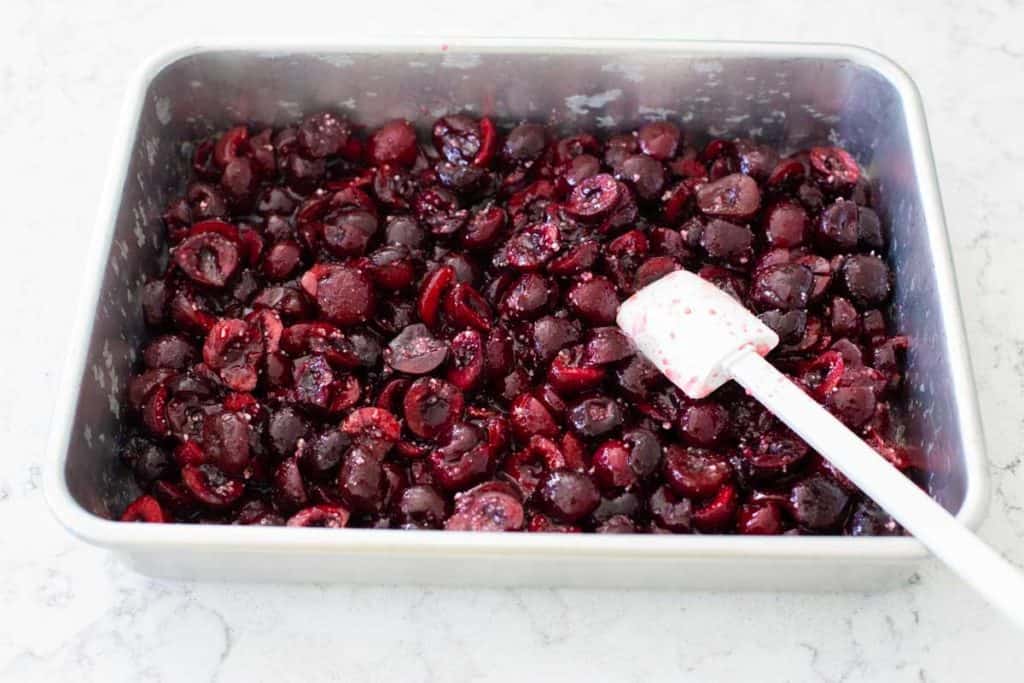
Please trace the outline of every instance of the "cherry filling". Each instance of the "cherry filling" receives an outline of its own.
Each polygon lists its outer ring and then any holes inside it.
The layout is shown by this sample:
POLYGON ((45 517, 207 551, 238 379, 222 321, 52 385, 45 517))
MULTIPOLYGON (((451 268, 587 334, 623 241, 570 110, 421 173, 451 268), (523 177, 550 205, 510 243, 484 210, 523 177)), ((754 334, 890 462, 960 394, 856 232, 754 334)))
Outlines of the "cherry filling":
POLYGON ((190 182, 164 213, 170 256, 165 272, 144 285, 139 299, 152 337, 139 349, 140 366, 127 387, 130 416, 121 454, 143 492, 121 515, 127 521, 531 532, 809 534, 895 535, 901 528, 763 408, 729 384, 702 401, 690 401, 641 356, 614 323, 620 303, 637 290, 682 267, 700 274, 744 303, 781 336, 769 359, 902 471, 922 468, 922 457, 899 442, 897 400, 908 339, 891 334, 884 312, 895 282, 884 255, 887 227, 870 205, 871 187, 853 157, 838 147, 817 147, 787 156, 754 140, 711 140, 701 148, 673 122, 661 121, 603 140, 589 134, 561 137, 541 124, 527 123, 502 131, 489 119, 453 113, 434 122, 427 139, 401 119, 364 132, 333 113, 317 113, 278 131, 240 125, 194 145, 190 182))

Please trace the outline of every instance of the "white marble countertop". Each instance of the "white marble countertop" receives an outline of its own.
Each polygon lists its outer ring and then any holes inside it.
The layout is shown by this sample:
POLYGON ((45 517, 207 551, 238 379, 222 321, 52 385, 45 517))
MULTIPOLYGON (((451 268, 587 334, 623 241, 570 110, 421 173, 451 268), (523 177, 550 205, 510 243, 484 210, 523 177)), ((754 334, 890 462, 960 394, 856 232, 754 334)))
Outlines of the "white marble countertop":
POLYGON ((339 680, 673 680, 912 681, 1021 680, 1022 637, 942 568, 930 563, 905 588, 876 595, 717 594, 550 590, 463 590, 157 582, 131 573, 105 553, 77 542, 51 519, 40 490, 40 472, 68 321, 121 101, 131 72, 144 57, 169 43, 235 35, 310 38, 344 43, 346 36, 370 34, 641 36, 850 42, 878 49, 905 66, 918 83, 925 100, 945 203, 988 440, 993 490, 991 513, 980 533, 1019 564, 1024 564, 1024 308, 1020 264, 1024 256, 1024 5, 1018 0, 955 2, 826 3, 820 0, 759 4, 722 0, 687 9, 672 0, 592 0, 576 4, 516 0, 516 11, 489 10, 486 2, 329 3, 316 9, 298 0, 224 7, 210 0, 53 2, 6 0, 0 30, 0 222, 0 388, 0 681, 339 680))

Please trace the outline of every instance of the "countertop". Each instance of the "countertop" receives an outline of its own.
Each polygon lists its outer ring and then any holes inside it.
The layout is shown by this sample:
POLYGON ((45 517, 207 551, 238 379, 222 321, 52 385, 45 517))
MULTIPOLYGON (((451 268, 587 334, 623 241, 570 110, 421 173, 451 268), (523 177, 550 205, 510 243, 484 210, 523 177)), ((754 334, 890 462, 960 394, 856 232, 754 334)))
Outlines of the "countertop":
POLYGON ((54 2, 6 0, 0 34, 0 222, 0 388, 0 681, 510 680, 1020 681, 1023 637, 935 562, 928 564, 901 589, 878 594, 755 594, 533 590, 474 590, 163 582, 133 574, 106 553, 77 542, 51 518, 40 489, 40 472, 71 312, 119 109, 130 75, 144 57, 170 44, 216 37, 267 36, 344 43, 346 36, 373 34, 633 36, 849 42, 877 49, 905 66, 924 96, 945 204, 989 448, 993 498, 981 535, 1018 564, 1024 564, 1024 300, 1020 283, 1024 246, 1024 5, 1018 0, 831 4, 817 0, 750 4, 727 0, 687 7, 671 0, 591 1, 578 4, 523 0, 490 8, 485 2, 345 3, 216 3, 209 0, 54 2))

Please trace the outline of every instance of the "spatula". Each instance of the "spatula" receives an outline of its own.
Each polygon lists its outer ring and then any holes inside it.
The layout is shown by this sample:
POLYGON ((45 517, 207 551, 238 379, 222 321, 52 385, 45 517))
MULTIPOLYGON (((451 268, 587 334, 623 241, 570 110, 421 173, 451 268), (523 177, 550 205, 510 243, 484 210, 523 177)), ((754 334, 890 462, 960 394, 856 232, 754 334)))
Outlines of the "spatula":
POLYGON ((643 288, 620 306, 616 322, 636 346, 665 376, 691 398, 703 398, 729 380, 736 381, 855 484, 982 595, 1024 629, 1024 575, 970 531, 829 412, 762 357, 780 343, 776 334, 730 295, 693 273, 677 271, 643 288))

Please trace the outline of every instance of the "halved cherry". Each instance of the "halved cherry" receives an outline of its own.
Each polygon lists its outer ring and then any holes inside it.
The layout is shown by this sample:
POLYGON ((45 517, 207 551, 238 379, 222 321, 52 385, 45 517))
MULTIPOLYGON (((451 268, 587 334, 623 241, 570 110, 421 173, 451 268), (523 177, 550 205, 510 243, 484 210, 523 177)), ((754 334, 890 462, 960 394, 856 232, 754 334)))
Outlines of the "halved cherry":
POLYGON ((224 472, 231 475, 241 475, 250 463, 250 437, 249 420, 238 413, 230 412, 223 412, 219 414, 210 414, 205 417, 203 425, 203 449, 208 455, 211 462, 224 472))
POLYGON ((854 185, 860 177, 859 167, 855 159, 844 149, 837 147, 815 147, 810 150, 809 158, 811 167, 820 178, 827 184, 834 187, 846 187, 854 185))
POLYGON ((416 435, 425 439, 431 439, 445 432, 461 415, 464 404, 463 394, 456 386, 439 379, 431 377, 416 380, 408 389, 403 400, 403 410, 406 426, 416 435))
POLYGON ((496 126, 489 117, 483 117, 479 122, 480 141, 479 150, 472 161, 473 165, 479 167, 488 167, 493 158, 498 146, 498 135, 496 126))
POLYGON ((734 173, 698 188, 696 198, 698 208, 707 215, 719 218, 744 220, 754 215, 760 206, 761 194, 756 182, 748 176, 738 173, 734 173))
POLYGON ((560 431, 558 425, 545 405, 537 398, 529 393, 524 393, 516 398, 510 407, 509 418, 513 432, 517 438, 524 442, 534 435, 540 435, 552 438, 557 437, 560 431))
POLYGON ((608 215, 617 205, 621 197, 620 183, 612 176, 607 174, 599 174, 583 181, 574 188, 565 205, 566 212, 582 220, 598 220, 608 215))
POLYGON ((142 495, 129 504, 120 518, 121 521, 128 522, 167 523, 172 521, 171 517, 164 511, 159 502, 153 497, 149 495, 142 495))
POLYGON ((464 392, 470 392, 477 388, 483 379, 485 363, 483 341, 480 333, 475 330, 469 329, 459 332, 451 341, 451 352, 452 362, 445 375, 447 380, 464 392))
POLYGON ((586 363, 584 346, 577 345, 560 351, 552 362, 547 375, 548 381, 560 392, 564 394, 580 393, 597 387, 602 383, 606 375, 605 369, 598 365, 586 363))
POLYGON ((437 448, 430 453, 428 460, 436 482, 446 490, 462 490, 478 482, 485 477, 492 464, 491 453, 482 430, 470 423, 455 423, 448 431, 437 448))
POLYGON ((344 506, 320 504, 302 509, 287 520, 287 526, 296 527, 314 527, 341 528, 346 527, 350 516, 349 512, 344 506))
POLYGON ((320 264, 315 266, 301 277, 302 288, 315 299, 321 312, 330 322, 345 327, 365 322, 372 316, 377 301, 370 278, 360 269, 344 266, 320 264))
POLYGON ((666 449, 664 472, 667 483, 682 496, 701 498, 715 494, 732 476, 732 469, 725 457, 710 451, 696 448, 685 448, 677 446, 671 446, 666 449))
POLYGON ((212 508, 221 508, 228 507, 237 501, 245 491, 245 486, 241 481, 231 478, 215 466, 210 464, 202 465, 187 465, 182 468, 182 482, 194 498, 201 503, 212 508))
POLYGON ((449 353, 449 344, 442 339, 435 338, 426 325, 419 323, 408 326, 388 344, 384 351, 384 360, 393 370, 418 375, 426 374, 438 367, 445 361, 449 353))
POLYGON ((454 283, 456 274, 454 268, 446 265, 438 268, 427 275, 421 284, 418 302, 418 313, 421 320, 430 327, 434 327, 438 321, 438 313, 444 293, 454 283))
POLYGON ((500 482, 487 482, 455 496, 455 511, 445 524, 446 530, 465 531, 514 531, 522 528, 525 520, 525 515, 521 501, 512 487, 500 482))
POLYGON ((203 358, 207 365, 218 372, 223 382, 234 391, 246 392, 255 389, 258 379, 258 367, 264 353, 264 343, 261 330, 243 320, 231 319, 224 319, 217 322, 210 331, 203 346, 203 358))
POLYGON ((341 431, 349 437, 357 445, 372 453, 383 456, 400 437, 401 427, 396 417, 388 411, 380 408, 372 407, 364 407, 353 410, 341 425, 341 431))
POLYGON ((239 266, 239 251, 236 243, 215 232, 207 232, 188 237, 174 248, 173 257, 175 264, 191 279, 201 284, 212 287, 223 287, 239 266))
POLYGON ((692 514, 692 523, 700 531, 704 533, 714 533, 726 530, 734 525, 738 502, 738 497, 735 487, 731 485, 723 485, 717 492, 713 498, 695 509, 692 514))

